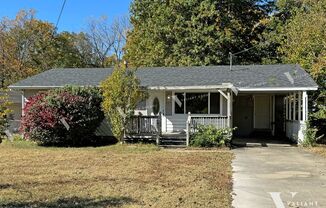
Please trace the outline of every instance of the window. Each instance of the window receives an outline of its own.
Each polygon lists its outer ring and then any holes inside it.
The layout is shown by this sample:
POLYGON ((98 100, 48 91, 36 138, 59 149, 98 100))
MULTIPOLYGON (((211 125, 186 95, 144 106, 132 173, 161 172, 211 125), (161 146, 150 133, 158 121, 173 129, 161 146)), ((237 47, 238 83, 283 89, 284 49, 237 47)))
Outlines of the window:
POLYGON ((153 101, 152 112, 153 110, 154 115, 157 115, 159 113, 160 107, 160 105, 159 100, 156 96, 153 101))
POLYGON ((184 114, 184 93, 175 93, 175 98, 174 96, 175 104, 175 113, 178 114, 184 114))
POLYGON ((193 93, 175 93, 174 101, 175 103, 174 107, 175 113, 176 114, 185 114, 189 112, 193 114, 220 114, 220 93, 211 93, 195 92, 193 93), (184 111, 184 105, 186 105, 186 109, 184 111), (209 110, 210 107, 210 112, 209 110))
POLYGON ((186 93, 186 111, 187 113, 190 112, 194 114, 208 114, 208 93, 186 93))
POLYGON ((135 109, 138 110, 146 110, 146 100, 144 99, 139 102, 137 104, 135 109))
POLYGON ((218 93, 210 93, 210 114, 220 114, 220 94, 218 93))

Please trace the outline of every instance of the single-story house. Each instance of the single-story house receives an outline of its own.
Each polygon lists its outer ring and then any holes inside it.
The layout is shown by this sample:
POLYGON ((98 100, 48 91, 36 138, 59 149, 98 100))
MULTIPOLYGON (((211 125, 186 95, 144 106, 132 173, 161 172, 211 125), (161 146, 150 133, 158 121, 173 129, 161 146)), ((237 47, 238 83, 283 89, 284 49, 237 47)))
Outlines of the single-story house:
MULTIPOLYGON (((159 118, 155 128, 160 130, 163 135, 178 132, 188 132, 189 124, 211 124, 221 127, 237 127, 234 135, 241 137, 249 136, 256 132, 276 136, 285 136, 299 143, 303 138, 303 132, 308 115, 308 92, 317 90, 318 86, 310 76, 298 65, 287 65, 250 65, 216 66, 176 67, 157 67, 139 68, 136 73, 142 86, 148 91, 148 98, 140 103, 135 113, 144 118, 142 122, 144 126, 149 119, 149 126, 153 125, 154 118, 159 118)), ((52 69, 18 82, 9 86, 10 90, 21 91, 22 108, 28 98, 38 92, 67 85, 92 86, 99 86, 100 82, 112 73, 113 68, 87 68, 81 69, 71 68, 52 69)), ((137 132, 141 134, 141 127, 132 125, 132 129, 137 127, 137 132)), ((16 113, 21 115, 21 111, 16 113)))

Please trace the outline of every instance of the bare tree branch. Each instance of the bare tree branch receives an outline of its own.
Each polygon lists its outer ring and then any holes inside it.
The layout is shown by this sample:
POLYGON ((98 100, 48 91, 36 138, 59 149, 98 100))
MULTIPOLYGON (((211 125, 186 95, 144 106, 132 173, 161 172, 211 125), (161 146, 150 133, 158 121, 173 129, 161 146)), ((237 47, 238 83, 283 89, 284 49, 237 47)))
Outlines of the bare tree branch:
POLYGON ((122 58, 123 54, 123 48, 125 44, 126 40, 126 34, 130 27, 129 18, 128 16, 124 16, 119 18, 114 19, 111 24, 106 17, 102 17, 98 19, 92 19, 89 23, 86 32, 86 36, 89 40, 95 60, 96 64, 101 67, 106 67, 111 63, 107 63, 109 58, 114 58, 116 62, 120 62, 122 58))

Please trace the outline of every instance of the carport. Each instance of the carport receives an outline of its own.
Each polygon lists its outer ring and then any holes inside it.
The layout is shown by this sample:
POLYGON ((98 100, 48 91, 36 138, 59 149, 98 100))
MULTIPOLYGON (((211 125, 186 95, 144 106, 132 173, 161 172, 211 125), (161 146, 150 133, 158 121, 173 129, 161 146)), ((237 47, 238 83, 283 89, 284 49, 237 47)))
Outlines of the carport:
POLYGON ((300 142, 303 140, 304 136, 305 123, 308 118, 308 90, 316 90, 311 88, 276 88, 274 89, 261 89, 257 90, 249 89, 240 91, 238 95, 234 97, 233 108, 233 127, 237 127, 237 129, 234 133, 234 136, 239 138, 249 138, 272 137, 281 139, 286 137, 295 142, 300 142))

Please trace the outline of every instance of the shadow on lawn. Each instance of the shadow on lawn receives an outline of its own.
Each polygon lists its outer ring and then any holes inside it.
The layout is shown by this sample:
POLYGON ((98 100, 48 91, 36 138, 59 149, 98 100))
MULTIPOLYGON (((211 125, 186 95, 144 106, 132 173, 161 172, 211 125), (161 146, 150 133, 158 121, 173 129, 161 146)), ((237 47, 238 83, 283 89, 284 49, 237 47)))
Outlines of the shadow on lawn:
POLYGON ((7 189, 12 187, 12 185, 10 184, 0 184, 0 190, 3 189, 7 189))
POLYGON ((11 208, 24 208, 28 207, 39 208, 54 208, 58 207, 69 208, 75 208, 90 207, 94 208, 111 207, 119 207, 125 204, 129 204, 137 202, 137 201, 129 197, 108 197, 99 199, 91 198, 87 198, 74 197, 70 198, 61 198, 55 201, 44 202, 44 201, 22 202, 12 202, 4 204, 5 203, 0 203, 0 207, 11 208))

